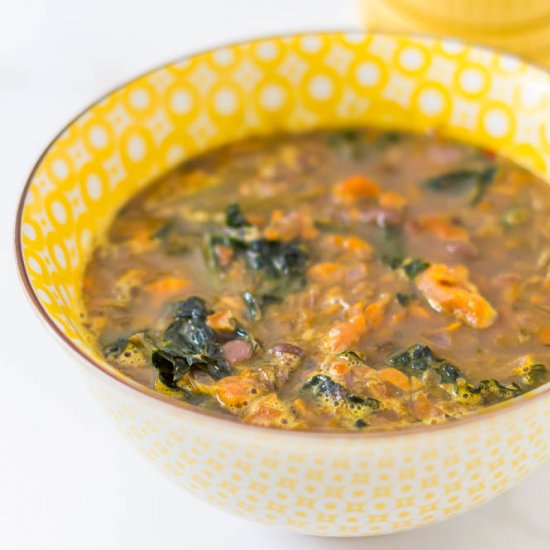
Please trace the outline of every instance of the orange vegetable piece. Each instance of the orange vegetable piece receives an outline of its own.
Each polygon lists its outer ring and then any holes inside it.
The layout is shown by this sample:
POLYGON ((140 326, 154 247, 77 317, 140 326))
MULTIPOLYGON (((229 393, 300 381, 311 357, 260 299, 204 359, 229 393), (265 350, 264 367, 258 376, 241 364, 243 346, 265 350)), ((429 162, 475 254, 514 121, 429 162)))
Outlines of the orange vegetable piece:
POLYGON ((207 323, 211 328, 215 330, 226 331, 232 331, 235 327, 235 323, 232 312, 229 309, 224 311, 218 312, 212 314, 207 317, 207 323))
POLYGON ((164 296, 174 294, 183 290, 190 286, 191 281, 182 278, 171 276, 164 276, 146 285, 146 288, 149 293, 154 296, 164 296))
POLYGON ((341 264, 334 262, 322 262, 324 263, 319 263, 312 266, 308 269, 308 278, 313 281, 318 282, 326 282, 335 278, 339 278, 342 273, 343 268, 341 264))
POLYGON ((341 351, 358 342, 361 337, 366 333, 367 325, 364 315, 360 314, 356 314, 348 320, 343 322, 339 323, 330 330, 327 337, 327 345, 334 351, 341 351))
POLYGON ((542 328, 539 333, 538 335, 539 341, 545 345, 550 345, 550 328, 542 328))
POLYGON ((418 220, 422 228, 425 231, 432 234, 439 239, 445 241, 469 241, 469 232, 464 228, 452 223, 444 216, 426 216, 418 220))
POLYGON ((382 380, 391 384, 395 386, 405 392, 410 391, 411 386, 410 381, 408 376, 401 371, 395 368, 387 368, 381 369, 378 373, 382 380))
POLYGON ((339 182, 333 186, 332 193, 334 199, 341 203, 350 204, 358 200, 363 199, 376 198, 380 193, 380 189, 379 185, 363 175, 353 175, 339 182))
POLYGON ((388 191, 383 193, 379 197, 379 203, 381 207, 393 209, 401 211, 405 208, 408 202, 407 199, 398 193, 392 191, 388 191))
POLYGON ((425 297, 432 308, 437 311, 449 313, 473 328, 481 329, 491 326, 497 317, 497 313, 488 301, 481 296, 476 286, 469 281, 469 270, 463 265, 449 266, 442 264, 434 264, 416 277, 416 283, 419 290, 425 297))
POLYGON ((368 259, 372 257, 373 250, 371 245, 361 238, 354 236, 332 235, 327 239, 329 244, 362 259, 368 259))
POLYGON ((271 426, 276 426, 281 428, 290 427, 295 421, 288 405, 278 398, 274 392, 259 399, 255 400, 251 407, 249 407, 246 416, 243 418, 244 422, 268 427, 271 426))
POLYGON ((315 226, 313 218, 306 208, 300 208, 286 213, 279 209, 274 210, 271 215, 269 223, 263 230, 263 236, 268 239, 281 239, 286 241, 296 239, 303 239, 308 240, 316 238, 319 234, 319 230, 315 226))
POLYGON ((236 375, 223 378, 216 383, 216 397, 221 404, 227 407, 241 407, 249 403, 250 399, 254 398, 258 394, 251 391, 255 389, 258 393, 258 384, 256 380, 250 376, 236 375))
POLYGON ((379 325, 383 317, 384 311, 384 304, 379 302, 375 302, 370 304, 365 308, 364 313, 369 328, 374 328, 379 325))

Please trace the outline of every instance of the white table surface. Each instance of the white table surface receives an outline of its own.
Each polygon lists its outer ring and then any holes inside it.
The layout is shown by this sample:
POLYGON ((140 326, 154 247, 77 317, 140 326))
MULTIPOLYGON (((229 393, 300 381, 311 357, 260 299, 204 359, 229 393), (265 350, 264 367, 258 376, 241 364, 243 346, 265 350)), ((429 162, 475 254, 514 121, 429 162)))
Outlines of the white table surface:
POLYGON ((545 465, 516 489, 477 510, 435 526, 403 534, 369 539, 325 539, 292 535, 228 516, 184 493, 145 462, 116 433, 83 384, 64 351, 44 328, 23 296, 15 271, 11 239, 17 196, 34 161, 53 135, 73 116, 104 91, 158 63, 213 44, 255 35, 307 29, 356 26, 356 8, 352 0, 126 0, 0 0, 0 348, 0 549, 51 549, 60 550, 174 548, 223 549, 371 549, 390 550, 550 549, 550 464, 545 465))

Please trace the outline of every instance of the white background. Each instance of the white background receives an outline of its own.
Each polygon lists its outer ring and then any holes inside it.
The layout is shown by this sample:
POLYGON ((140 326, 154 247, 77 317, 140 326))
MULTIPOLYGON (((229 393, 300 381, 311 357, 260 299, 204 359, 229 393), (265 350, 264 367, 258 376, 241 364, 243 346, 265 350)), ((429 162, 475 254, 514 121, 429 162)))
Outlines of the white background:
POLYGON ((185 494, 146 463, 117 434, 86 390, 70 359, 41 324, 24 297, 15 273, 11 241, 17 196, 34 161, 56 132, 72 117, 104 91, 158 63, 218 43, 261 34, 320 28, 352 27, 357 25, 356 6, 352 0, 164 0, 144 1, 88 0, 0 0, 0 487, 0 549, 59 550, 174 548, 223 549, 359 549, 391 550, 550 549, 550 463, 516 489, 477 510, 436 526, 398 535, 368 539, 324 539, 291 535, 231 517, 185 494))

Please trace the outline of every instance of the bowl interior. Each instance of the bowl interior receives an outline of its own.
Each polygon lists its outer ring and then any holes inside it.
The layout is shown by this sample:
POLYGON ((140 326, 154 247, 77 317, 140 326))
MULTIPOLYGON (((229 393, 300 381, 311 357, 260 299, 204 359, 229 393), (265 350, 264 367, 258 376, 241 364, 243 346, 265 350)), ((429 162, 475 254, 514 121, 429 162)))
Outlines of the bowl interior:
POLYGON ((44 317, 85 356, 101 362, 106 371, 113 370, 102 360, 82 324, 81 279, 87 258, 119 207, 148 182, 189 157, 237 139, 280 131, 301 131, 318 127, 369 125, 419 131, 435 129, 445 135, 499 151, 543 177, 550 176, 550 79, 545 72, 505 55, 447 40, 378 34, 348 34, 335 32, 263 39, 212 50, 164 66, 126 84, 86 110, 55 139, 38 162, 25 189, 18 219, 17 242, 23 276, 30 294, 44 317))

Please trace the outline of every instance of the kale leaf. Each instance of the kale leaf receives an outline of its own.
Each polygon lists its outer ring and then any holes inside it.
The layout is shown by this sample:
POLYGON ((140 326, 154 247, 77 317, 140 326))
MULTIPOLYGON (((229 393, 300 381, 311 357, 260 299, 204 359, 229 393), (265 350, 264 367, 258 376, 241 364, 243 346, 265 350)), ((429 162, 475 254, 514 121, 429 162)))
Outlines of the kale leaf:
POLYGON ((334 381, 328 376, 321 374, 317 374, 307 381, 301 388, 301 395, 311 401, 321 401, 325 404, 331 407, 339 407, 344 406, 350 409, 363 409, 378 410, 380 407, 380 402, 373 398, 362 398, 351 393, 342 385, 334 381))
MULTIPOLYGON (((209 236, 209 249, 219 245, 230 248, 233 252, 233 258, 242 258, 249 269, 259 273, 266 279, 260 289, 261 294, 275 296, 301 289, 305 284, 305 273, 308 257, 300 241, 285 241, 260 237, 258 228, 250 224, 242 212, 238 204, 233 203, 226 209, 226 223, 223 234, 217 234, 209 236)), ((215 254, 210 253, 209 257, 214 258, 215 254)))
POLYGON ((413 279, 419 274, 430 266, 430 263, 422 260, 418 258, 413 259, 409 260, 402 265, 403 270, 409 279, 413 279))
POLYGON ((233 228, 237 228, 248 227, 252 225, 245 217, 240 208, 239 203, 232 203, 227 207, 226 212, 226 226, 233 228))
POLYGON ((406 307, 414 298, 414 294, 408 294, 400 292, 396 292, 396 300, 402 307, 406 307))
POLYGON ((450 171, 428 179, 424 184, 428 189, 435 191, 451 192, 460 191, 467 189, 472 189, 469 202, 471 206, 477 205, 481 200, 485 194, 489 186, 493 181, 498 167, 494 163, 479 169, 461 169, 450 171))
MULTIPOLYGON (((192 368, 198 368, 205 371, 215 380, 231 374, 231 370, 222 352, 220 339, 216 333, 206 322, 208 316, 211 312, 201 298, 194 296, 184 301, 174 303, 171 321, 164 331, 159 345, 153 350, 151 359, 153 364, 158 370, 160 380, 167 386, 172 388, 177 387, 177 382, 192 368)), ((234 336, 242 336, 242 328, 240 333, 234 336)))
POLYGON ((396 352, 387 359, 387 363, 391 366, 400 370, 410 376, 421 377, 424 372, 430 369, 439 373, 442 383, 454 383, 458 378, 462 378, 463 374, 454 366, 442 358, 436 356, 428 346, 420 344, 414 344, 404 350, 396 352))

